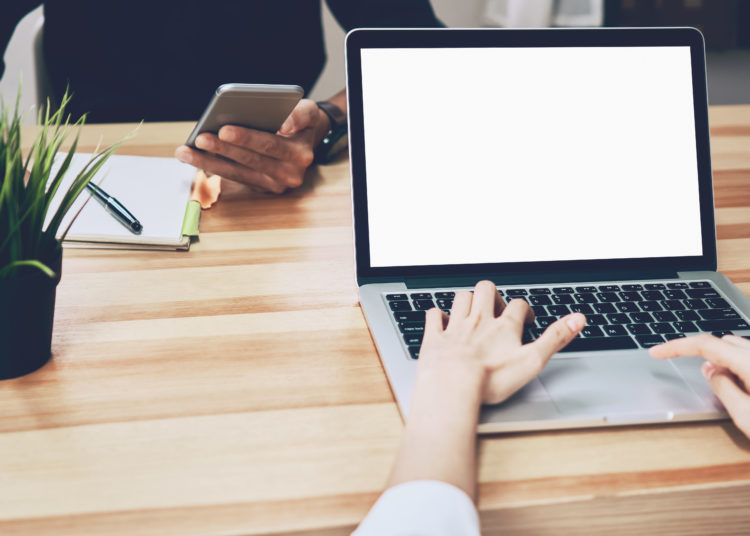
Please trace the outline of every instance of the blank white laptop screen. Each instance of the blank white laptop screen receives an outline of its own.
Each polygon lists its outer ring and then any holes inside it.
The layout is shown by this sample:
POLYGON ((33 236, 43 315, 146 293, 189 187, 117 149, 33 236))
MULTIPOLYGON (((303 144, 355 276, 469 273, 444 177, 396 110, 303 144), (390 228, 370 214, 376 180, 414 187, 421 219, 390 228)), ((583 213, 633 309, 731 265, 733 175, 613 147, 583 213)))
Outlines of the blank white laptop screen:
POLYGON ((702 254, 690 49, 686 47, 571 47, 549 48, 363 49, 361 54, 370 254, 372 267, 691 256, 702 254))

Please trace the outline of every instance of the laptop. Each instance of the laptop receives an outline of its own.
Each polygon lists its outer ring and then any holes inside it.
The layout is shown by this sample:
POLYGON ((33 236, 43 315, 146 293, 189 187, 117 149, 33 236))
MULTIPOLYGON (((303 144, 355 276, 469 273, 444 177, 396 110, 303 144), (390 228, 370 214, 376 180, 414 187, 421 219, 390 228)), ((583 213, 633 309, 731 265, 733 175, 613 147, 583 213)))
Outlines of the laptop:
POLYGON ((525 341, 532 341, 555 319, 574 310, 585 313, 588 323, 582 334, 554 357, 538 377, 505 402, 481 409, 480 433, 721 419, 727 416, 700 372, 701 358, 691 356, 662 362, 649 357, 646 348, 669 339, 704 332, 750 336, 750 301, 717 268, 703 38, 691 28, 650 29, 361 29, 349 32, 346 42, 349 135, 357 279, 361 305, 402 416, 408 414, 424 324, 424 311, 435 306, 449 312, 454 293, 486 278, 494 282, 505 299, 523 298, 533 307, 537 319, 525 330, 525 341))

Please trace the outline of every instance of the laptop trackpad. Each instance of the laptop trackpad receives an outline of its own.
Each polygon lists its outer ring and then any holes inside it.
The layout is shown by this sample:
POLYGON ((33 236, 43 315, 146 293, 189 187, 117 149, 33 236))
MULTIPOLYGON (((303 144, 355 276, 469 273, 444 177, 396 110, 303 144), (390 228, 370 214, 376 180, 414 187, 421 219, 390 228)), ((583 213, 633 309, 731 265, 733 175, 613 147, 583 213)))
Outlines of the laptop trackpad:
POLYGON ((579 414, 605 416, 628 413, 645 415, 655 412, 674 412, 704 408, 704 403, 689 387, 670 362, 632 354, 623 356, 598 356, 551 360, 539 377, 559 411, 565 414, 579 414))

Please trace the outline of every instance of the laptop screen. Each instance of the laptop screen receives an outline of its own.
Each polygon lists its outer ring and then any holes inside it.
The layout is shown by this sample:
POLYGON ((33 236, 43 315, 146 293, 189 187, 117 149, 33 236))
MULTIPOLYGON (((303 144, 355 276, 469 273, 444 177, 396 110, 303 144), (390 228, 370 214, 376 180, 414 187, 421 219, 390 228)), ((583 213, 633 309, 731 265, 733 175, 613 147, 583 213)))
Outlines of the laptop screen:
POLYGON ((362 106, 366 168, 370 267, 391 267, 696 256, 703 255, 690 46, 608 46, 600 47, 363 48, 361 52, 362 106))

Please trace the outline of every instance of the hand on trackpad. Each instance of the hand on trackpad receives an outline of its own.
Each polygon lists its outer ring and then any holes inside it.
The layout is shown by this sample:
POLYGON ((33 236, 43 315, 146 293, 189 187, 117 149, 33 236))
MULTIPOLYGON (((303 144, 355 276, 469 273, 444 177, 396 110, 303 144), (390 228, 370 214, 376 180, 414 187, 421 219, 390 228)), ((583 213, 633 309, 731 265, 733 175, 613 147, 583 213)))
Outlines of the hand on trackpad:
POLYGON ((642 413, 696 410, 704 407, 704 402, 696 396, 671 363, 654 360, 647 356, 597 356, 568 359, 552 360, 538 377, 560 413, 603 416, 621 413, 642 413))

